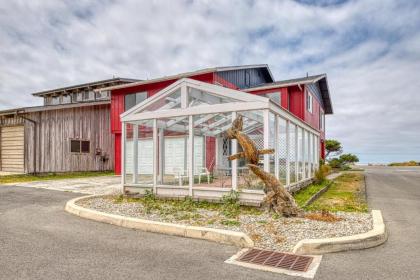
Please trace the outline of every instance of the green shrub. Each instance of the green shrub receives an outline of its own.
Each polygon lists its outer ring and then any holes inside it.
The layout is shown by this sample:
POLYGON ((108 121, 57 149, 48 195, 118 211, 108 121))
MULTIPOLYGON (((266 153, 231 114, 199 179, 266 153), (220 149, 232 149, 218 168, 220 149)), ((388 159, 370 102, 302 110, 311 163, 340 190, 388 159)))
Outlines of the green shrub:
POLYGON ((228 194, 223 196, 222 199, 222 214, 227 217, 230 218, 234 218, 238 216, 240 212, 239 195, 239 193, 233 190, 228 193, 228 194))
POLYGON ((328 165, 321 165, 317 171, 315 172, 314 177, 315 184, 320 184, 325 181, 326 177, 331 171, 331 167, 328 165))

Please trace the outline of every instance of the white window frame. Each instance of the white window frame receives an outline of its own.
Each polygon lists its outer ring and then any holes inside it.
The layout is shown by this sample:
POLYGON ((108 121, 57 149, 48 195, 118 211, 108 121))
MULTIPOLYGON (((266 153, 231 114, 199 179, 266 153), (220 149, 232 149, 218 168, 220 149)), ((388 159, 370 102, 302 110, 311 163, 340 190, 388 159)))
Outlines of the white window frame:
POLYGON ((308 112, 313 113, 313 98, 312 94, 308 91, 307 90, 306 99, 306 108, 308 112))
POLYGON ((325 127, 325 116, 324 112, 321 111, 320 114, 320 125, 319 123, 320 127, 320 130, 323 131, 324 131, 325 127))

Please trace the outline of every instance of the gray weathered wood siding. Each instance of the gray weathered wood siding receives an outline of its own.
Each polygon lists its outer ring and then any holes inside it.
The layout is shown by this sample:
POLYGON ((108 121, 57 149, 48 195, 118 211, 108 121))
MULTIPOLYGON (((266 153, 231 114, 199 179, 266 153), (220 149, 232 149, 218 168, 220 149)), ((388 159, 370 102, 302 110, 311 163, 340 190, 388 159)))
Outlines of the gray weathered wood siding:
POLYGON ((36 172, 59 172, 113 170, 114 166, 114 146, 113 136, 110 131, 110 105, 98 105, 94 106, 82 107, 52 110, 29 113, 25 116, 37 122, 35 131, 34 124, 28 121, 25 122, 25 171, 31 174, 34 170, 34 165, 36 165, 36 172), (85 140, 90 140, 90 153, 71 153, 70 148, 70 139, 85 140), (100 148, 104 154, 108 155, 108 160, 103 163, 100 158, 95 152, 97 148, 100 148), (36 156, 36 162, 34 162, 34 152, 36 156))

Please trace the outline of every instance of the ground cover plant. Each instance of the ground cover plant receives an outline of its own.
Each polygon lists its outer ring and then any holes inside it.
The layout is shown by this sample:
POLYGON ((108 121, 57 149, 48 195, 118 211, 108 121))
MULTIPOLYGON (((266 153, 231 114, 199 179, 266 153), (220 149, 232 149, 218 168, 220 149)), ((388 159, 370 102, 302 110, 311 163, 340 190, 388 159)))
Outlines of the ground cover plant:
POLYGON ((308 211, 322 211, 335 212, 339 211, 348 212, 367 212, 368 208, 365 195, 364 182, 364 177, 363 173, 357 172, 348 172, 341 175, 335 179, 329 189, 313 203, 304 209, 308 211))
POLYGON ((113 171, 94 171, 90 172, 77 172, 55 173, 44 173, 35 175, 29 174, 5 175, 0 176, 0 184, 12 183, 16 183, 36 181, 54 180, 65 179, 72 179, 88 177, 101 176, 109 176, 114 175, 113 171))

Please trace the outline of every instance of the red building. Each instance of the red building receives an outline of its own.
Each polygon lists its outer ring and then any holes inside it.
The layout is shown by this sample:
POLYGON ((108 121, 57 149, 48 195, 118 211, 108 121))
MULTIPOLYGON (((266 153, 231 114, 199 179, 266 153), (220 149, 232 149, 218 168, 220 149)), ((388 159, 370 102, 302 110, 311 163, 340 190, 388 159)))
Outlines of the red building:
POLYGON ((111 132, 114 136, 115 142, 114 148, 115 170, 116 174, 121 174, 121 142, 122 128, 120 115, 137 104, 152 96, 161 90, 182 78, 188 78, 204 82, 263 96, 268 97, 273 101, 280 105, 314 129, 320 132, 320 155, 323 159, 325 155, 324 147, 325 133, 325 114, 332 114, 333 112, 326 74, 305 77, 291 80, 275 81, 268 66, 266 65, 248 65, 246 66, 224 67, 212 68, 149 80, 135 82, 128 84, 118 85, 100 89, 99 91, 109 91, 111 96, 111 132))

